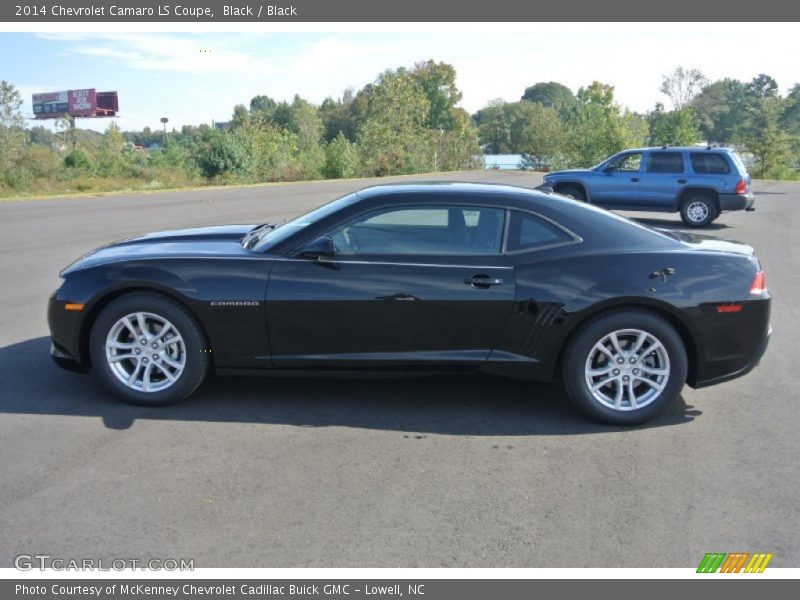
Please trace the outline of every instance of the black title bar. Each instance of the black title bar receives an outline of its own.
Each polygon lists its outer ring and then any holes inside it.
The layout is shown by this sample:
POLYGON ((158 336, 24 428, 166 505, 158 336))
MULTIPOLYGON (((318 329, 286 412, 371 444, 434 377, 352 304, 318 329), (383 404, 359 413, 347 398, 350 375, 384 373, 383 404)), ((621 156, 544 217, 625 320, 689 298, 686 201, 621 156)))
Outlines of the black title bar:
MULTIPOLYGON (((757 2, 738 0, 671 0, 667 2, 655 2, 648 0, 562 0, 558 1, 522 0, 300 0, 272 3, 250 0, 234 1, 212 0, 164 1, 142 0, 3 0, 0 4, 0 21, 33 23, 56 22, 347 22, 595 22, 698 22, 741 22, 800 21, 800 3, 783 0, 761 0, 757 2)), ((738 36, 732 43, 749 43, 738 36)))

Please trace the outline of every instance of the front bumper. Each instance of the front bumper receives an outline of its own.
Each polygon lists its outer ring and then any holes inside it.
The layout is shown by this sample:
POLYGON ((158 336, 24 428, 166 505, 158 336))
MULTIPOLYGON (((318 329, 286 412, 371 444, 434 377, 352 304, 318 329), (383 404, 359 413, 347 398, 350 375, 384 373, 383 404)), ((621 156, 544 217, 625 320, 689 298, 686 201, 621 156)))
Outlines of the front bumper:
POLYGON ((64 349, 51 339, 50 354, 52 359, 59 367, 72 372, 84 373, 88 372, 88 368, 77 360, 64 349))
POLYGON ((743 210, 750 211, 755 210, 754 205, 755 196, 751 191, 746 194, 719 194, 720 211, 732 211, 743 210))

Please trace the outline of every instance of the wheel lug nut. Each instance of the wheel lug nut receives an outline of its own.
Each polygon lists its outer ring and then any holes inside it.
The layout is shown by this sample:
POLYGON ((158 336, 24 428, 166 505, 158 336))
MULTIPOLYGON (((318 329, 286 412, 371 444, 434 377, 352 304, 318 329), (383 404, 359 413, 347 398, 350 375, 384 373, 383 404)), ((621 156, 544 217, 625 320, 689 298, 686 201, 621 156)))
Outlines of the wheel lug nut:
POLYGON ((636 362, 636 359, 633 357, 631 357, 629 361, 632 364, 636 362))
POLYGON ((154 342, 152 345, 152 348, 156 349, 158 347, 157 343, 154 342))
POLYGON ((140 354, 141 352, 142 351, 138 348, 136 348, 135 351, 136 354, 140 354))
POLYGON ((146 339, 142 338, 140 341, 140 344, 145 345, 146 343, 146 339))
POLYGON ((627 382, 629 380, 629 376, 625 375, 623 378, 623 380, 627 382))
POLYGON ((620 357, 620 358, 617 359, 617 363, 622 364, 624 361, 624 359, 620 357))
POLYGON ((639 373, 639 369, 633 369, 633 373, 634 375, 638 375, 639 373))
POLYGON ((614 369, 613 372, 614 375, 619 375, 620 371, 619 369, 614 369))

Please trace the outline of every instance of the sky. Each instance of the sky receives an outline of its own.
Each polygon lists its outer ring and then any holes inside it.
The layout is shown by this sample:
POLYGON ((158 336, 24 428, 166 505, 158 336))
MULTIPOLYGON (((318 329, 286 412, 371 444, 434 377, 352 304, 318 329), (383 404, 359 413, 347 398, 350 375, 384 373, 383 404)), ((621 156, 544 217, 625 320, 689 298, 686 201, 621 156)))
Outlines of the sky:
MULTIPOLYGON (((381 71, 430 59, 455 65, 464 108, 473 113, 495 98, 516 102, 526 87, 540 81, 558 81, 575 90, 596 80, 614 85, 617 102, 636 111, 650 111, 656 102, 669 102, 658 90, 663 76, 678 66, 700 69, 711 80, 727 77, 747 80, 764 71, 777 79, 783 94, 800 80, 797 58, 800 54, 800 32, 771 24, 755 24, 732 32, 729 25, 611 26, 576 27, 572 25, 540 24, 535 30, 506 32, 495 27, 486 30, 460 31, 308 32, 216 32, 0 33, 0 78, 14 83, 24 96, 23 115, 32 117, 31 93, 95 87, 99 91, 117 90, 120 103, 118 125, 124 130, 161 127, 160 117, 168 117, 169 127, 229 120, 235 104, 248 104, 253 96, 263 94, 288 101, 296 94, 318 104, 327 96, 339 97, 347 87, 357 89, 374 80, 381 71)), ((108 121, 83 119, 77 126, 103 130, 108 121)))

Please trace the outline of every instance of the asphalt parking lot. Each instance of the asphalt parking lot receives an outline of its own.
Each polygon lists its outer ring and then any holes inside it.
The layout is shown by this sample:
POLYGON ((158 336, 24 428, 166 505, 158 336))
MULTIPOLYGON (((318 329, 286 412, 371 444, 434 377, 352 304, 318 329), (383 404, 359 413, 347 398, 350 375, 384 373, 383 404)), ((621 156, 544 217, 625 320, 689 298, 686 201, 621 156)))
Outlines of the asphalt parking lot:
MULTIPOLYGON (((636 429, 617 429, 588 422, 569 405, 559 387, 490 378, 442 378, 399 381, 324 381, 212 378, 185 404, 160 410, 126 406, 107 394, 94 377, 63 372, 49 361, 45 308, 60 269, 86 251, 112 240, 152 230, 220 223, 260 222, 290 217, 368 183, 362 180, 91 198, 0 203, 0 567, 12 566, 15 555, 41 553, 66 558, 192 558, 196 567, 509 567, 695 567, 706 552, 758 551, 775 553, 771 566, 800 567, 800 507, 798 354, 800 325, 800 183, 756 183, 757 212, 724 214, 710 229, 710 234, 745 241, 757 248, 773 295, 772 343, 760 367, 744 378, 703 390, 684 389, 681 401, 658 420, 636 429)), ((435 178, 501 181, 533 187, 542 180, 534 173, 475 172, 435 178)), ((682 228, 678 215, 630 214, 652 225, 682 228)))

